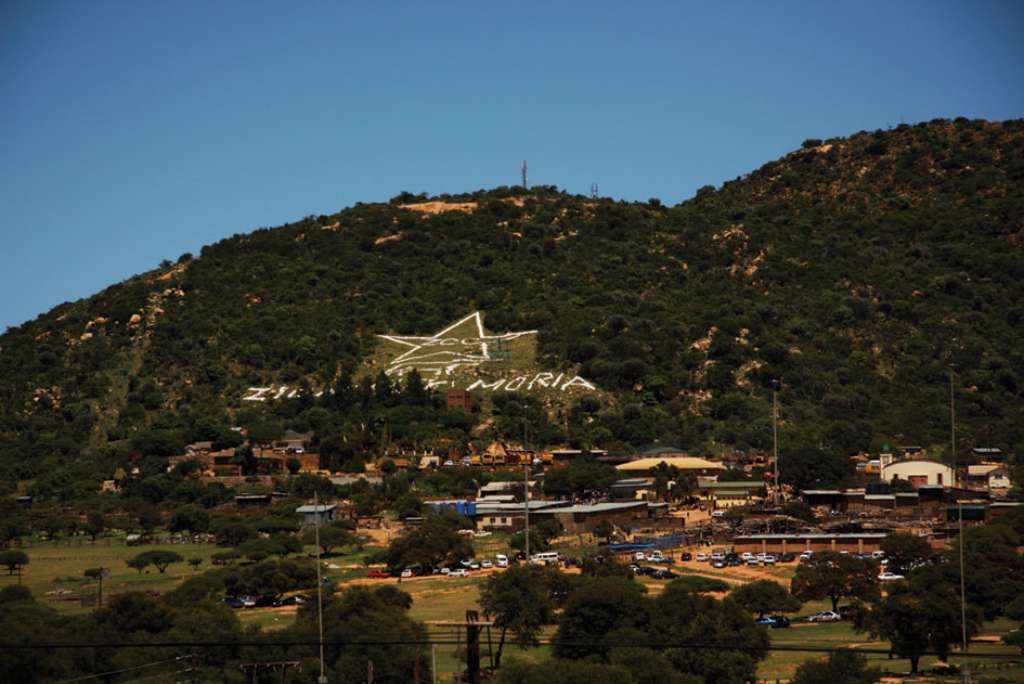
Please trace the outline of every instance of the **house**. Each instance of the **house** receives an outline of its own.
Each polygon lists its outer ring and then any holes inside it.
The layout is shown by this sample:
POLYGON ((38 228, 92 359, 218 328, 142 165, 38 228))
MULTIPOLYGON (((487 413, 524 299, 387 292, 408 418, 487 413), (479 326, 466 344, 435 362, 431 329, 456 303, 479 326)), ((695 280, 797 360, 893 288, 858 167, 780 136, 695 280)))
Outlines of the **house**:
POLYGON ((295 509, 296 514, 300 515, 302 519, 301 524, 302 527, 311 527, 319 525, 323 525, 335 519, 338 507, 334 504, 320 504, 316 505, 308 504, 300 506, 295 509))
POLYGON ((253 455, 257 462, 257 467, 261 472, 270 473, 283 473, 290 472, 288 466, 289 460, 298 462, 298 473, 317 473, 320 468, 320 457, 318 453, 311 453, 304 450, 300 451, 290 451, 277 449, 253 448, 253 455))
POLYGON ((968 466, 967 478, 968 482, 968 487, 987 490, 991 492, 1003 493, 1012 487, 1009 475, 1009 470, 1001 464, 980 464, 968 466))
POLYGON ((885 482, 890 482, 894 479, 907 480, 915 489, 923 485, 955 486, 957 481, 955 470, 948 465, 934 461, 922 459, 920 460, 909 460, 895 461, 882 466, 880 479, 885 482))
POLYGON ((461 410, 467 413, 472 413, 474 406, 473 396, 469 391, 463 390, 452 389, 447 392, 446 399, 446 405, 449 410, 461 410))
POLYGON ((274 450, 296 453, 303 453, 313 438, 313 433, 298 433, 288 429, 285 434, 281 439, 273 441, 272 446, 274 450))
POLYGON ((272 502, 272 498, 271 494, 241 494, 234 497, 235 504, 238 509, 257 508, 269 507, 272 502))

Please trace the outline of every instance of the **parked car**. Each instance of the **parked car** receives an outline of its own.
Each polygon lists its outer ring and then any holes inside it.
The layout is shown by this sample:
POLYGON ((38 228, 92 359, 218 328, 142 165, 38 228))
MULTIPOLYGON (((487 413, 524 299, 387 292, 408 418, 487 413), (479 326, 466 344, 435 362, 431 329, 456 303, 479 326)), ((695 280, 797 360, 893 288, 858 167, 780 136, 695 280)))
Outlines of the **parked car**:
POLYGON ((885 552, 880 550, 876 550, 871 553, 871 557, 875 559, 880 560, 885 558, 885 552))
POLYGON ((679 574, 667 569, 657 569, 651 576, 656 579, 667 580, 677 579, 680 575, 679 574))
POLYGON ((800 562, 806 561, 812 558, 813 552, 809 551, 804 551, 798 557, 800 562))
POLYGON ((494 567, 492 561, 485 559, 480 562, 480 567, 483 569, 489 569, 493 567, 494 567))
POLYGON ((755 623, 767 626, 773 629, 784 628, 790 627, 790 621, 786 616, 766 616, 758 619, 755 623))
POLYGON ((716 510, 711 513, 712 518, 720 518, 724 517, 725 511, 723 510, 716 510))
POLYGON ((724 569, 727 565, 725 561, 723 560, 715 560, 712 562, 712 566, 717 569, 724 569))
POLYGON ((709 561, 709 556, 708 554, 703 552, 699 552, 696 557, 697 562, 705 562, 709 561))
POLYGON ((664 555, 661 550, 655 550, 650 553, 647 560, 650 562, 662 563, 666 560, 664 555))
POLYGON ((785 563, 794 562, 796 559, 796 555, 790 552, 786 552, 781 554, 778 558, 779 561, 785 563))
POLYGON ((644 561, 646 560, 646 556, 644 552, 640 551, 639 551, 634 554, 634 560, 637 561, 644 561))
POLYGON ((904 575, 899 574, 888 571, 884 571, 877 576, 880 581, 892 581, 901 580, 905 579, 904 575))
POLYGON ((841 620, 841 616, 837 613, 833 611, 822 611, 807 617, 807 622, 833 622, 841 620))
POLYGON ((692 561, 693 557, 692 553, 688 552, 684 552, 681 556, 682 561, 687 562, 692 561))
POLYGON ((725 553, 719 550, 720 551, 714 551, 711 555, 711 559, 714 561, 725 561, 725 553))
POLYGON ((306 600, 303 596, 293 595, 281 599, 275 602, 274 606, 300 606, 305 604, 306 600))
POLYGON ((230 607, 236 609, 240 609, 245 607, 243 601, 237 597, 227 597, 223 599, 224 603, 230 607))
POLYGON ((368 578, 386 578, 390 577, 390 573, 386 570, 382 569, 371 569, 368 573, 368 578))
POLYGON ((469 577, 469 571, 465 568, 458 568, 450 571, 447 577, 469 577))
POLYGON ((773 555, 767 555, 761 559, 761 563, 766 566, 770 565, 774 565, 776 562, 776 557, 773 555))
POLYGON ((507 556, 503 554, 497 554, 495 557, 497 567, 502 568, 507 568, 509 565, 509 560, 507 556))
POLYGON ((744 553, 740 554, 740 558, 745 561, 748 561, 752 559, 756 559, 756 555, 751 552, 742 552, 744 553))

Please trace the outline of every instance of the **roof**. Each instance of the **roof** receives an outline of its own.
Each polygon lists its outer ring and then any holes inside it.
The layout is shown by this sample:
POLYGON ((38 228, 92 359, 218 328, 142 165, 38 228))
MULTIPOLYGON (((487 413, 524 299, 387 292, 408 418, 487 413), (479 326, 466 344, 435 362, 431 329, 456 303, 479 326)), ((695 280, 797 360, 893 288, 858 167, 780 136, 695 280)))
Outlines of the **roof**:
POLYGON ((801 490, 801 495, 823 495, 838 496, 844 493, 839 490, 801 490))
POLYGON ((716 490, 715 495, 718 496, 749 496, 750 492, 746 489, 734 490, 725 489, 721 490, 716 490))
POLYGON ((295 509, 295 513, 303 514, 328 512, 337 508, 336 504, 324 504, 316 505, 308 504, 300 506, 295 509))
POLYGON ((661 463, 684 470, 696 470, 707 469, 726 470, 725 465, 697 457, 682 456, 680 457, 645 458, 621 464, 616 466, 617 470, 628 472, 653 470, 661 463))
POLYGON ((734 541, 748 540, 752 541, 765 540, 797 539, 804 540, 855 539, 883 539, 889 535, 885 532, 862 532, 860 533, 805 533, 783 534, 778 533, 764 534, 741 535, 734 537, 734 541))
POLYGON ((698 480, 698 488, 717 489, 761 489, 765 487, 765 483, 762 481, 722 481, 698 480))
POLYGON ((646 509, 647 502, 640 501, 638 502, 609 502, 594 504, 582 504, 548 510, 544 512, 561 514, 565 513, 576 514, 581 514, 604 513, 638 508, 642 507, 646 509))
POLYGON ((656 446, 645 450, 639 454, 644 457, 662 456, 672 454, 680 454, 685 455, 687 452, 677 447, 669 446, 656 446))
POLYGON ((980 465, 972 465, 968 466, 968 474, 971 476, 985 476, 996 470, 1005 470, 1005 466, 998 464, 984 464, 980 465))
POLYGON ((611 487, 622 487, 641 486, 648 485, 653 483, 653 478, 642 477, 638 478, 629 478, 618 480, 611 485, 611 487))

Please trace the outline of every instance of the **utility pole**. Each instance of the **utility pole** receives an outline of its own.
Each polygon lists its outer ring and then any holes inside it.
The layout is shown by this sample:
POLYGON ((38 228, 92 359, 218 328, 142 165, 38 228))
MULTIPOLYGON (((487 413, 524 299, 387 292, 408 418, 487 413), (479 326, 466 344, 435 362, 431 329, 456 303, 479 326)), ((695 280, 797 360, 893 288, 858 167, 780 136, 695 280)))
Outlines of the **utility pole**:
MULTIPOLYGON (((964 683, 970 682, 969 668, 967 660, 968 644, 966 618, 964 549, 966 541, 964 535, 962 498, 958 493, 957 498, 958 516, 959 560, 961 607, 962 654, 963 660, 961 670, 964 683)), ((951 451, 954 476, 954 488, 959 485, 956 478, 958 461, 956 447, 955 404, 955 392, 954 371, 951 366, 949 374, 950 390, 951 451)))
POLYGON ((324 638, 323 634, 322 589, 321 564, 319 539, 320 515, 318 496, 318 492, 314 491, 314 498, 315 532, 317 579, 317 607, 318 629, 319 655, 319 665, 320 671, 318 679, 318 684, 327 684, 328 680, 325 673, 324 638))
POLYGON ((524 189, 528 189, 528 169, 526 160, 523 160, 521 169, 522 177, 522 185, 524 189))
POLYGON ((773 393, 773 407, 772 411, 773 421, 773 451, 776 507, 781 503, 781 484, 779 478, 778 434, 777 428, 778 414, 778 396, 779 382, 776 378, 771 381, 773 393))
POLYGON ((530 564, 530 555, 529 502, 529 481, 530 465, 524 465, 524 531, 526 563, 530 564))
POLYGON ((480 684, 480 668, 479 637, 478 612, 473 610, 466 611, 467 625, 467 672, 469 684, 480 684))

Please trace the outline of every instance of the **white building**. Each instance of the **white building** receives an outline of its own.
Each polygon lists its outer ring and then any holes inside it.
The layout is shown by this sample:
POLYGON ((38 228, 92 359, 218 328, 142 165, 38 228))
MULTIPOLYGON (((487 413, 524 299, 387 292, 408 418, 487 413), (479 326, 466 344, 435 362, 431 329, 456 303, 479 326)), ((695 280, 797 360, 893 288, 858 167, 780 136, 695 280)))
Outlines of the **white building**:
POLYGON ((937 485, 951 487, 957 485, 955 469, 945 464, 928 460, 903 460, 886 464, 881 468, 880 479, 885 482, 891 482, 894 478, 907 481, 915 488, 924 485, 937 485))

